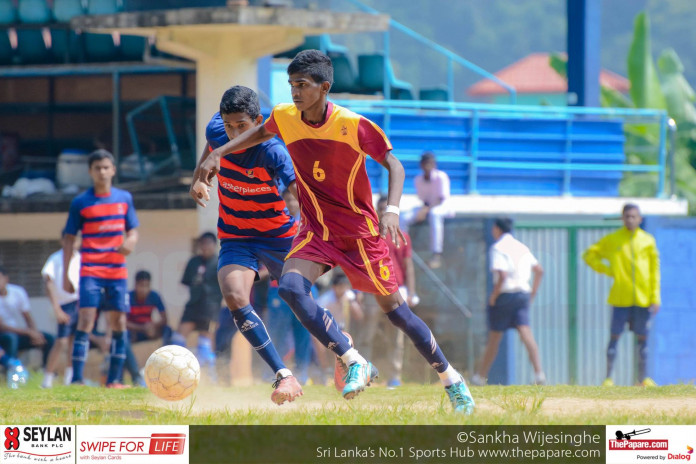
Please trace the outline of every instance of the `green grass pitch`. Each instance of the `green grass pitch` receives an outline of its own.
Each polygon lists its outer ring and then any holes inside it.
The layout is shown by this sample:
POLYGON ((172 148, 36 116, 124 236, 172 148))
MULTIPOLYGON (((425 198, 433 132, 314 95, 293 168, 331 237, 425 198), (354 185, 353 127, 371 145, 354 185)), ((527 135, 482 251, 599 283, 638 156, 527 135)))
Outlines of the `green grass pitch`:
POLYGON ((172 403, 159 400, 146 389, 111 390, 94 387, 72 387, 60 386, 44 390, 38 388, 39 376, 35 375, 27 386, 19 390, 2 389, 0 397, 1 424, 200 424, 269 425, 292 424, 317 425, 512 424, 559 424, 598 425, 624 423, 673 424, 696 424, 696 386, 680 385, 652 388, 630 387, 530 386, 494 386, 471 388, 477 403, 476 413, 468 417, 452 413, 443 389, 438 385, 407 384, 394 390, 376 384, 351 401, 345 401, 333 387, 317 386, 305 387, 303 396, 292 403, 277 406, 270 401, 271 387, 267 384, 245 387, 200 386, 192 396, 182 401, 172 403))

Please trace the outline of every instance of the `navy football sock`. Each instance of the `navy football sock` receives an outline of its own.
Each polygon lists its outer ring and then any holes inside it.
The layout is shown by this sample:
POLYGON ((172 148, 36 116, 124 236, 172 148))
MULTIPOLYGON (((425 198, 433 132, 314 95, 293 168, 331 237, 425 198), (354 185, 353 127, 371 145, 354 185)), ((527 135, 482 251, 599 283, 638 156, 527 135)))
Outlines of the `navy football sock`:
POLYGON ((638 339, 638 379, 641 383, 646 377, 648 350, 647 339, 643 338, 644 339, 638 339))
POLYGON ((127 331, 121 332, 113 332, 112 337, 109 368, 107 380, 107 385, 113 383, 119 382, 121 378, 124 365, 126 358, 127 331))
POLYGON ((613 367, 617 352, 618 337, 611 337, 607 350, 607 372, 606 377, 610 379, 613 367))
POLYGON ((273 344, 264 324, 251 305, 247 305, 239 309, 232 311, 235 324, 241 333, 275 373, 286 367, 273 344))
POLYGON ((396 309, 387 313, 388 318, 393 324, 404 332, 412 341, 417 349, 432 367, 439 373, 445 372, 449 364, 437 343, 432 333, 426 324, 416 315, 411 310, 405 301, 396 309))
POLYGON ((330 312, 317 305, 311 295, 311 282, 298 273, 291 272, 282 276, 279 282, 279 294, 289 305, 298 319, 307 330, 325 346, 339 356, 345 354, 351 347, 349 341, 342 333, 330 312))
POLYGON ((83 382, 83 373, 89 346, 89 335, 87 332, 76 330, 74 337, 72 359, 72 363, 73 373, 72 382, 83 382))

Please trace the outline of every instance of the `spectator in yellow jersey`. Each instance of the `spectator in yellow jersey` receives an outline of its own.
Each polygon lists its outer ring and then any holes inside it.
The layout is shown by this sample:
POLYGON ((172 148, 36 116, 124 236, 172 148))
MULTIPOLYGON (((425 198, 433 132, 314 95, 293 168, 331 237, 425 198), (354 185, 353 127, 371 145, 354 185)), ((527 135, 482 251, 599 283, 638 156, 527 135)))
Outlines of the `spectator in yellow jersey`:
POLYGON ((603 385, 610 386, 614 385, 611 375, 616 354, 618 341, 626 323, 636 336, 639 350, 638 379, 643 386, 656 386, 655 382, 646 375, 647 353, 647 341, 650 318, 660 310, 660 268, 659 255, 654 237, 640 228, 642 218, 638 206, 634 204, 626 204, 623 209, 622 216, 624 227, 605 236, 585 251, 583 258, 588 265, 597 272, 611 277, 613 282, 607 302, 613 307, 610 340, 607 351, 607 374, 603 385))

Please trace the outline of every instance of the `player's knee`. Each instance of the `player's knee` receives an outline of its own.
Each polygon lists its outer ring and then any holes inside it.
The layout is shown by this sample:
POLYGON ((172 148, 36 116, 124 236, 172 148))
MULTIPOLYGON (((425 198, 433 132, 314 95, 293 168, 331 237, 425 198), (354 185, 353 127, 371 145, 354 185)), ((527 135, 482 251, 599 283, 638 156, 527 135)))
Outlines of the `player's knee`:
POLYGON ((224 296, 225 301, 230 310, 236 310, 244 307, 250 304, 249 295, 246 293, 238 289, 230 289, 225 291, 224 296))
POLYGON ((279 285, 278 294, 293 310, 299 299, 310 294, 311 284, 306 278, 297 273, 291 272, 282 276, 279 281, 279 285))

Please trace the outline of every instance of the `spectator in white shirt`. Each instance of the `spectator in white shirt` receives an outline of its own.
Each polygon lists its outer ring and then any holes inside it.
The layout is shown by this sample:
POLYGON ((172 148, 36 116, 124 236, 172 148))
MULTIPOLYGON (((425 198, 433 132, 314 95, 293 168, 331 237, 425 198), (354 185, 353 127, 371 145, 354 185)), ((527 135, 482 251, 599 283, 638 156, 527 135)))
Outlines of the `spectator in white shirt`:
POLYGON ((450 179, 446 173, 437 169, 435 155, 431 152, 425 152, 421 157, 420 165, 423 172, 414 179, 415 186, 418 198, 422 201, 423 205, 411 211, 404 212, 402 216, 402 228, 407 228, 410 224, 422 222, 428 220, 430 227, 430 239, 432 256, 429 264, 434 270, 442 265, 442 257, 444 234, 444 219, 453 216, 453 212, 449 204, 450 190, 450 179))
POLYGON ((26 290, 20 286, 9 283, 9 279, 6 269, 0 265, 0 345, 10 358, 16 358, 19 351, 35 348, 40 348, 43 352, 43 361, 42 366, 46 365, 48 355, 54 342, 54 336, 45 332, 38 331, 30 312, 30 304, 26 290))
MULTIPOLYGON (((69 264, 68 276, 76 292, 70 294, 63 289, 63 248, 50 255, 41 272, 48 297, 58 323, 56 341, 49 355, 46 365, 46 371, 42 385, 43 388, 51 388, 61 353, 72 353, 72 342, 77 326, 79 310, 78 306, 79 292, 80 254, 76 247, 69 264)), ((72 378, 72 366, 66 368, 65 377, 69 383, 72 378)), ((61 242, 65 246, 64 233, 61 242)))
POLYGON ((542 279, 543 269, 528 247, 512 236, 512 220, 508 218, 500 218, 493 221, 492 234, 495 242, 491 248, 490 256, 491 270, 494 280, 494 287, 489 299, 488 314, 489 333, 486 348, 478 369, 472 378, 471 384, 484 386, 489 369, 496 357, 499 345, 506 329, 516 328, 527 351, 535 372, 535 384, 545 384, 546 378, 542 369, 537 345, 529 324, 529 307, 536 295, 542 279), (529 282, 533 274, 534 278, 531 287, 529 282))

